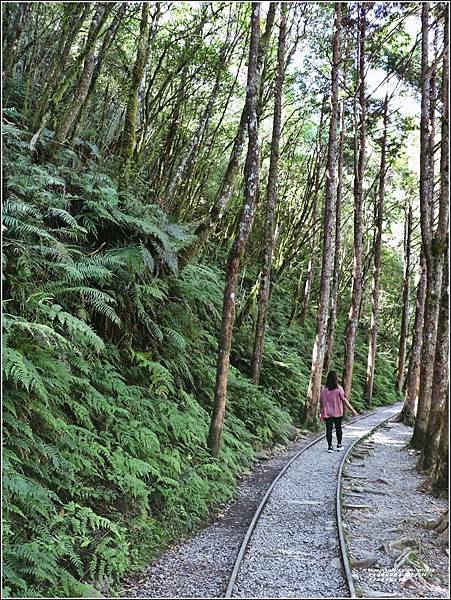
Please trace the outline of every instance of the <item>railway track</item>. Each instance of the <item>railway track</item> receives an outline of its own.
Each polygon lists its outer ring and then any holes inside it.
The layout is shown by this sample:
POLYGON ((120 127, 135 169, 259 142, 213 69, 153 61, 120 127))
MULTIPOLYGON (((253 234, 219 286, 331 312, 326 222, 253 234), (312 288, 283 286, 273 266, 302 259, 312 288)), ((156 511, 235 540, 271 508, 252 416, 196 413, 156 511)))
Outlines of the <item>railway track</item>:
MULTIPOLYGON (((225 598, 240 597, 285 597, 283 589, 280 596, 276 595, 274 586, 278 585, 277 573, 271 574, 271 564, 275 564, 280 558, 277 552, 271 555, 270 538, 265 537, 269 527, 269 537, 272 521, 279 525, 276 535, 280 535, 280 521, 276 514, 271 518, 271 509, 267 507, 273 499, 275 490, 279 488, 292 467, 299 466, 298 458, 303 457, 308 461, 307 454, 317 460, 323 459, 324 465, 332 455, 312 454, 311 450, 319 444, 324 443, 324 434, 305 446, 286 464, 273 481, 259 504, 241 544, 227 587, 225 598), (271 580, 268 586, 269 596, 262 595, 266 586, 261 577, 256 579, 261 588, 255 590, 255 595, 250 595, 249 584, 246 588, 246 578, 253 577, 255 571, 263 573, 267 572, 271 580), (261 548, 253 553, 252 542, 259 527, 263 529, 262 538, 268 540, 262 555, 261 548), (267 522, 262 526, 261 521, 264 515, 267 522), (245 565, 247 560, 251 566, 245 565), (244 596, 239 595, 244 591, 244 596)), ((335 517, 339 543, 340 561, 343 571, 343 576, 337 571, 337 576, 344 580, 350 597, 355 599, 356 595, 350 568, 350 564, 347 552, 341 512, 341 482, 344 467, 356 445, 371 434, 379 427, 399 414, 399 404, 392 407, 353 419, 344 425, 344 443, 351 442, 342 455, 342 460, 332 464, 331 472, 335 471, 336 482, 335 497, 335 517)), ((292 551, 291 556, 297 561, 293 573, 302 573, 303 567, 307 578, 309 570, 308 552, 297 556, 292 551)), ((293 499, 286 499, 283 492, 279 492, 283 501, 301 506, 320 504, 320 501, 306 499, 302 500, 296 499, 302 496, 302 492, 293 499)), ((297 476, 291 474, 291 489, 297 494, 296 485, 292 485, 297 476)), ((319 564, 324 564, 323 557, 319 556, 313 560, 319 564)), ((339 597, 336 591, 330 590, 330 597, 339 597)), ((313 533, 310 548, 315 548, 315 539, 313 533)), ((290 538, 291 530, 287 523, 286 533, 290 538)), ((299 580, 293 584, 299 588, 303 583, 299 580)), ((321 543, 320 539, 316 547, 316 553, 321 543)), ((317 522, 318 514, 311 517, 317 522)), ((291 554, 285 551, 285 557, 291 554)), ((305 491, 309 498, 310 491, 305 491)))

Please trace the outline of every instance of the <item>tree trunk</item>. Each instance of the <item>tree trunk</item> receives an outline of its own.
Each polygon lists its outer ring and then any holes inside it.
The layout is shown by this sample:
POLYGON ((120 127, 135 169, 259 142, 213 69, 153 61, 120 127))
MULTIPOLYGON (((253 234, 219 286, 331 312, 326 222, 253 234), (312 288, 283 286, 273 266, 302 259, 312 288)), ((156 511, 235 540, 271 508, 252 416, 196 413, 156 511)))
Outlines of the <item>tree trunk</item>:
POLYGON ((121 152, 122 164, 121 187, 127 186, 129 181, 131 161, 136 140, 136 124, 138 109, 138 93, 144 73, 144 67, 148 49, 149 29, 149 2, 143 2, 137 53, 133 69, 126 109, 124 124, 121 141, 121 152))
POLYGON ((269 294, 271 275, 271 270, 274 242, 274 224, 276 197, 276 189, 278 173, 279 147, 281 127, 281 116, 282 96, 284 76, 285 50, 286 24, 286 4, 281 6, 281 16, 277 60, 277 73, 275 86, 274 111, 270 161, 267 188, 266 225, 264 254, 257 302, 258 306, 251 372, 251 376, 255 385, 258 385, 260 376, 262 358, 267 305, 269 294))
MULTIPOLYGON (((443 56, 442 99, 443 107, 440 172, 440 193, 438 226, 434 235, 431 206, 433 201, 431 186, 429 179, 431 162, 430 151, 425 156, 423 150, 420 160, 420 168, 423 173, 423 179, 420 173, 420 191, 421 231, 427 266, 427 283, 420 374, 420 385, 418 397, 418 408, 411 445, 415 448, 422 449, 424 445, 429 412, 431 403, 433 368, 437 335, 437 325, 439 312, 444 260, 447 249, 448 203, 449 186, 448 175, 448 93, 447 88, 448 80, 448 24, 446 19, 445 28, 445 48, 443 56)), ((427 32, 428 24, 428 3, 424 3, 422 13, 422 28, 423 36, 422 67, 425 92, 428 88, 426 75, 432 71, 428 64, 427 32)), ((422 96, 421 139, 428 133, 429 120, 426 113, 428 105, 423 106, 424 99, 422 96), (426 125, 427 132, 423 132, 423 125, 426 125)), ((433 143, 425 139, 425 150, 431 149, 433 143)))
MULTIPOLYGON (((213 205, 207 218, 199 224, 195 231, 195 240, 183 252, 180 257, 179 262, 181 269, 198 253, 209 237, 215 230, 218 224, 222 219, 226 207, 231 197, 233 191, 238 170, 246 135, 247 114, 245 105, 243 109, 226 171, 222 180, 214 205, 213 205)), ((267 16, 265 30, 261 37, 258 50, 257 69, 257 75, 260 80, 264 60, 272 30, 277 6, 277 2, 271 2, 267 16)))
POLYGON ((226 272, 222 321, 219 343, 218 360, 215 394, 208 438, 208 447, 212 456, 217 457, 219 450, 224 421, 226 400, 227 382, 233 326, 234 321, 236 284, 240 261, 252 226, 254 211, 254 207, 258 191, 259 169, 259 154, 256 106, 259 87, 259 72, 257 66, 257 61, 260 32, 260 3, 256 2, 252 4, 251 28, 246 99, 246 112, 248 128, 248 150, 245 168, 245 200, 236 236, 229 255, 226 272))
POLYGON ((354 207, 354 261, 351 303, 345 334, 344 355, 343 386, 346 397, 350 398, 356 334, 359 310, 362 292, 362 216, 363 194, 363 183, 365 160, 365 119, 366 115, 365 86, 365 46, 366 24, 366 8, 365 4, 359 4, 359 27, 358 32, 359 36, 358 45, 359 50, 358 65, 359 99, 360 112, 358 125, 359 141, 355 148, 354 207))
MULTIPOLYGON (((76 85, 76 90, 74 98, 62 116, 56 129, 53 141, 56 145, 64 142, 87 96, 92 79, 96 62, 95 55, 95 44, 93 44, 90 50, 86 55, 84 61, 83 69, 76 85)), ((89 36, 94 36, 99 30, 108 10, 108 5, 100 3, 97 8, 96 12, 91 23, 89 36)))
POLYGON ((441 429, 438 449, 435 463, 433 469, 431 478, 433 487, 436 492, 447 493, 448 489, 449 473, 449 425, 448 421, 449 413, 449 398, 447 393, 445 399, 445 404, 442 413, 441 429))
POLYGON ((72 142, 78 134, 81 125, 91 96, 95 88, 97 80, 100 74, 103 61, 107 52, 111 46, 117 34, 123 18, 125 15, 127 8, 127 4, 123 2, 117 11, 106 33, 105 33, 102 45, 97 55, 95 63, 94 70, 87 94, 84 100, 76 118, 71 138, 72 142))
MULTIPOLYGON (((87 11, 90 7, 85 7, 85 9, 77 18, 71 30, 64 48, 61 59, 56 66, 54 76, 49 83, 48 88, 48 94, 45 95, 42 106, 37 111, 37 130, 30 140, 30 151, 34 151, 36 145, 44 129, 47 125, 51 116, 56 114, 56 111, 65 93, 73 81, 80 67, 86 56, 90 53, 98 38, 103 21, 107 11, 103 9, 103 17, 97 23, 97 28, 90 27, 87 39, 82 51, 78 55, 72 66, 67 71, 64 71, 64 66, 68 57, 74 41, 83 23, 87 11), (54 86, 60 77, 60 82, 54 90, 54 86)), ((96 11, 92 21, 96 19, 97 11, 96 11)))
POLYGON ((397 391, 401 394, 404 384, 404 373, 406 350, 406 344, 408 331, 409 313, 410 278, 411 235, 412 229, 412 208, 409 204, 406 217, 404 239, 404 266, 403 289, 403 302, 400 335, 396 385, 397 391))
POLYGON ((343 178, 344 160, 344 127, 345 123, 344 116, 344 101, 342 101, 341 106, 340 132, 338 158, 338 180, 335 209, 335 236, 334 255, 333 276, 331 298, 331 306, 327 330, 327 344, 323 368, 325 372, 328 372, 332 359, 333 347, 336 326, 338 302, 338 296, 340 269, 341 224, 341 206, 343 178))
POLYGON ((298 301, 302 285, 303 272, 301 269, 297 282, 293 297, 292 309, 290 315, 287 325, 290 327, 294 321, 296 317, 297 313, 298 301))
POLYGON ((325 341, 329 308, 330 285, 332 261, 332 242, 333 214, 336 188, 335 177, 337 153, 338 99, 338 87, 340 56, 341 8, 341 3, 335 2, 335 28, 332 44, 333 53, 332 60, 331 89, 331 101, 326 180, 325 199, 323 215, 323 235, 322 264, 318 313, 317 320, 316 337, 313 352, 310 380, 306 400, 305 420, 307 425, 317 422, 317 409, 319 401, 325 346, 325 341))
POLYGON ((415 316, 412 339, 410 358, 406 382, 405 399, 402 411, 402 419, 407 423, 413 425, 416 411, 418 383, 422 343, 422 336, 424 320, 424 313, 426 293, 426 263, 424 253, 421 251, 420 260, 420 274, 417 286, 416 303, 415 316))
MULTIPOLYGON (((326 96, 322 104, 320 121, 318 131, 317 154, 312 179, 313 185, 312 194, 313 198, 312 203, 312 217, 311 215, 312 228, 315 228, 317 219, 318 197, 319 191, 321 184, 320 180, 321 164, 321 154, 322 145, 321 141, 326 105, 326 96)), ((303 324, 304 322, 309 302, 314 273, 317 242, 317 236, 313 235, 311 239, 309 258, 307 266, 307 271, 304 290, 303 300, 299 317, 300 324, 303 324)))
POLYGON ((383 125, 383 133, 377 204, 376 213, 376 232, 374 248, 374 269, 372 291, 372 307, 369 348, 368 352, 366 380, 364 394, 366 404, 370 406, 372 402, 377 340, 377 332, 379 305, 380 275, 381 267, 381 251, 382 241, 385 188, 386 164, 387 134, 388 118, 387 114, 388 108, 388 93, 385 98, 384 106, 383 125))
POLYGON ((438 333, 435 354, 434 367, 432 385, 432 400, 428 420, 422 459, 422 468, 427 471, 431 469, 435 462, 439 446, 442 422, 442 416, 448 391, 449 376, 448 371, 449 341, 449 321, 448 310, 449 306, 448 289, 448 273, 446 268, 443 278, 440 311, 438 325, 438 333))

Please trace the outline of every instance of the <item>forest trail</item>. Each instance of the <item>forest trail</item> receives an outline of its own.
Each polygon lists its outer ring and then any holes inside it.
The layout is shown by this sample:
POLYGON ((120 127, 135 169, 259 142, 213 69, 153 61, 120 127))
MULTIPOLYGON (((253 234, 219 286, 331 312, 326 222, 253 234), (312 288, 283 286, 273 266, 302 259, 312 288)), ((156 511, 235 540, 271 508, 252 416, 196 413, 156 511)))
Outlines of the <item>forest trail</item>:
MULTIPOLYGON (((158 556, 152 582, 145 578, 141 591, 221 596, 255 506, 292 451, 255 468, 255 460, 292 440, 293 430, 317 431, 323 386, 333 391, 339 383, 354 414, 403 402, 402 422, 414 426, 410 444, 430 496, 449 493, 449 311, 448 268, 449 226, 449 10, 446 2, 226 2, 217 0, 201 2, 2 2, 2 267, 2 339, 3 595, 7 597, 84 597, 97 593, 115 597, 126 575, 140 572, 158 556), (237 505, 186 545, 177 545, 235 497, 237 486, 253 465, 237 505)), ((304 497, 291 497, 291 502, 319 502, 314 482, 332 479, 340 456, 312 452, 304 497)), ((331 542, 323 561, 337 577, 329 592, 342 590, 331 542)), ((319 520, 329 520, 330 504, 304 505, 319 520)), ((239 585, 258 589, 259 581, 239 580, 239 585)), ((269 566, 268 577, 275 577, 280 557, 269 566)), ((447 529, 446 514, 437 527, 447 529)))
MULTIPOLYGON (((346 597, 348 593, 341 569, 335 511, 337 471, 346 450, 354 440, 364 435, 377 424, 398 413, 401 404, 380 408, 356 421, 345 425, 343 436, 344 453, 327 454, 327 442, 321 439, 294 461, 276 484, 252 535, 232 597, 302 597, 301 593, 314 597, 346 597)), ((252 516, 248 503, 248 495, 252 492, 255 509, 261 496, 270 485, 266 480, 264 489, 259 489, 259 497, 243 483, 237 501, 228 506, 223 516, 191 538, 161 555, 126 592, 130 597, 224 597, 237 554, 252 516), (240 503, 245 505, 245 520, 238 518, 228 519, 228 512, 240 515, 240 503)), ((288 460, 306 444, 303 440, 285 454, 274 460, 278 472, 288 460)))

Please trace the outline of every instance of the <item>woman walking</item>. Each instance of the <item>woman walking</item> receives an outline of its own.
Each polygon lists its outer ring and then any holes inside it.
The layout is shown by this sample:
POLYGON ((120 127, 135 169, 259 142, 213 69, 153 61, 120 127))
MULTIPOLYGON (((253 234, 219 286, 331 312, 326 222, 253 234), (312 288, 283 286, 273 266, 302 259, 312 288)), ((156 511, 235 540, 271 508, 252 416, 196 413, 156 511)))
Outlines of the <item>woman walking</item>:
POLYGON ((342 429, 341 424, 345 405, 350 410, 354 416, 357 416, 357 412, 350 404, 346 398, 342 387, 337 382, 337 376, 335 370, 328 373, 326 384, 322 389, 320 395, 320 418, 326 422, 326 437, 328 444, 328 452, 333 454, 334 450, 332 444, 332 436, 333 424, 335 428, 337 440, 337 450, 340 451, 343 449, 342 444, 342 429))

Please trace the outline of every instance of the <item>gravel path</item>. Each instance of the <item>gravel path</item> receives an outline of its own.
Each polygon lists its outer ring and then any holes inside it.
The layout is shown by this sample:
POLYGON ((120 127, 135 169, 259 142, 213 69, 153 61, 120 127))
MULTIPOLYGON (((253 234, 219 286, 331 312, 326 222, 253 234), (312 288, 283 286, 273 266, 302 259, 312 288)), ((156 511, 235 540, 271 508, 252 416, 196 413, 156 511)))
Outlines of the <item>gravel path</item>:
MULTIPOLYGON (((123 592, 126 597, 153 598, 223 598, 240 545, 255 511, 266 491, 283 466, 303 447, 317 436, 310 436, 290 445, 286 451, 279 455, 255 466, 238 488, 237 499, 229 504, 216 520, 191 537, 168 549, 158 558, 138 577, 131 579, 124 585, 123 592)), ((277 552, 272 559, 280 566, 284 559, 295 565, 303 564, 297 547, 298 556, 290 556, 290 549, 301 543, 307 556, 314 547, 310 534, 319 533, 318 542, 326 534, 325 541, 327 549, 331 548, 329 557, 317 565, 310 565, 305 559, 302 572, 311 568, 316 578, 320 578, 323 586, 325 577, 321 573, 321 567, 328 566, 328 579, 341 581, 338 588, 326 584, 329 596, 335 595, 335 589, 343 590, 340 569, 337 562, 338 548, 336 537, 334 508, 324 506, 326 517, 322 515, 321 506, 317 504, 322 496, 326 497, 326 479, 316 471, 322 466, 334 467, 328 476, 334 479, 342 454, 327 454, 325 440, 302 455, 297 463, 296 475, 293 475, 294 464, 287 471, 286 476, 290 477, 288 487, 297 489, 302 488, 310 481, 316 482, 315 488, 303 500, 310 503, 301 505, 298 497, 292 498, 295 502, 284 502, 284 508, 279 515, 279 524, 272 529, 274 536, 272 546, 277 552), (288 535, 290 542, 283 548, 281 535, 288 535), (301 510, 306 521, 295 518, 301 510), (328 565, 335 558, 334 566, 328 565), (298 527, 292 527, 295 520, 298 527), (310 457, 307 463, 307 452, 310 457)), ((362 435, 363 424, 369 428, 399 410, 397 406, 379 409, 372 415, 353 425, 347 425, 344 430, 343 444, 346 448, 352 440, 352 435, 362 435)), ((304 589, 308 586, 307 578, 293 585, 293 581, 280 578, 280 567, 276 586, 288 585, 288 588, 279 587, 279 597, 303 597, 296 587, 301 582, 304 589)), ((254 534, 267 548, 271 546, 265 538, 263 530, 256 530, 254 534)), ((255 581, 254 593, 258 596, 262 582, 255 581)), ((327 498, 334 502, 334 492, 327 490, 327 498)), ((268 518, 265 511, 260 524, 268 518)), ((316 597, 323 596, 321 587, 316 597)), ((275 487, 274 493, 278 490, 281 480, 275 487)))
MULTIPOLYGON (((335 517, 336 513, 336 478, 343 454, 339 452, 328 454, 326 442, 307 449, 298 460, 294 461, 276 485, 255 529, 243 560, 232 597, 259 598, 333 598, 348 597, 349 593, 343 576, 335 517)), ((400 411, 398 404, 377 411, 373 414, 344 428, 343 445, 345 450, 356 439, 364 435, 375 425, 400 411)))
POLYGON ((343 471, 349 475, 358 476, 344 479, 344 504, 362 505, 370 508, 344 510, 343 519, 347 523, 348 539, 348 551, 352 560, 377 559, 375 564, 367 568, 352 568, 357 593, 364 591, 366 596, 371 597, 371 590, 404 598, 424 597, 435 598, 449 597, 448 558, 444 549, 433 545, 437 534, 424 526, 427 520, 436 520, 448 506, 446 499, 438 499, 421 490, 426 478, 416 470, 417 452, 406 447, 412 435, 412 429, 401 423, 390 423, 375 432, 365 445, 369 449, 362 459, 353 460, 343 471), (406 556, 413 560, 418 570, 407 560, 396 569, 397 558, 400 564, 406 556))
POLYGON ((123 596, 136 598, 220 598, 224 597, 230 575, 244 535, 261 500, 274 479, 286 463, 303 447, 322 434, 310 434, 284 447, 280 446, 275 448, 277 455, 254 465, 251 472, 245 476, 238 486, 236 499, 227 504, 222 511, 215 515, 215 521, 206 525, 190 537, 171 547, 164 552, 137 577, 131 577, 123 586, 123 596))

